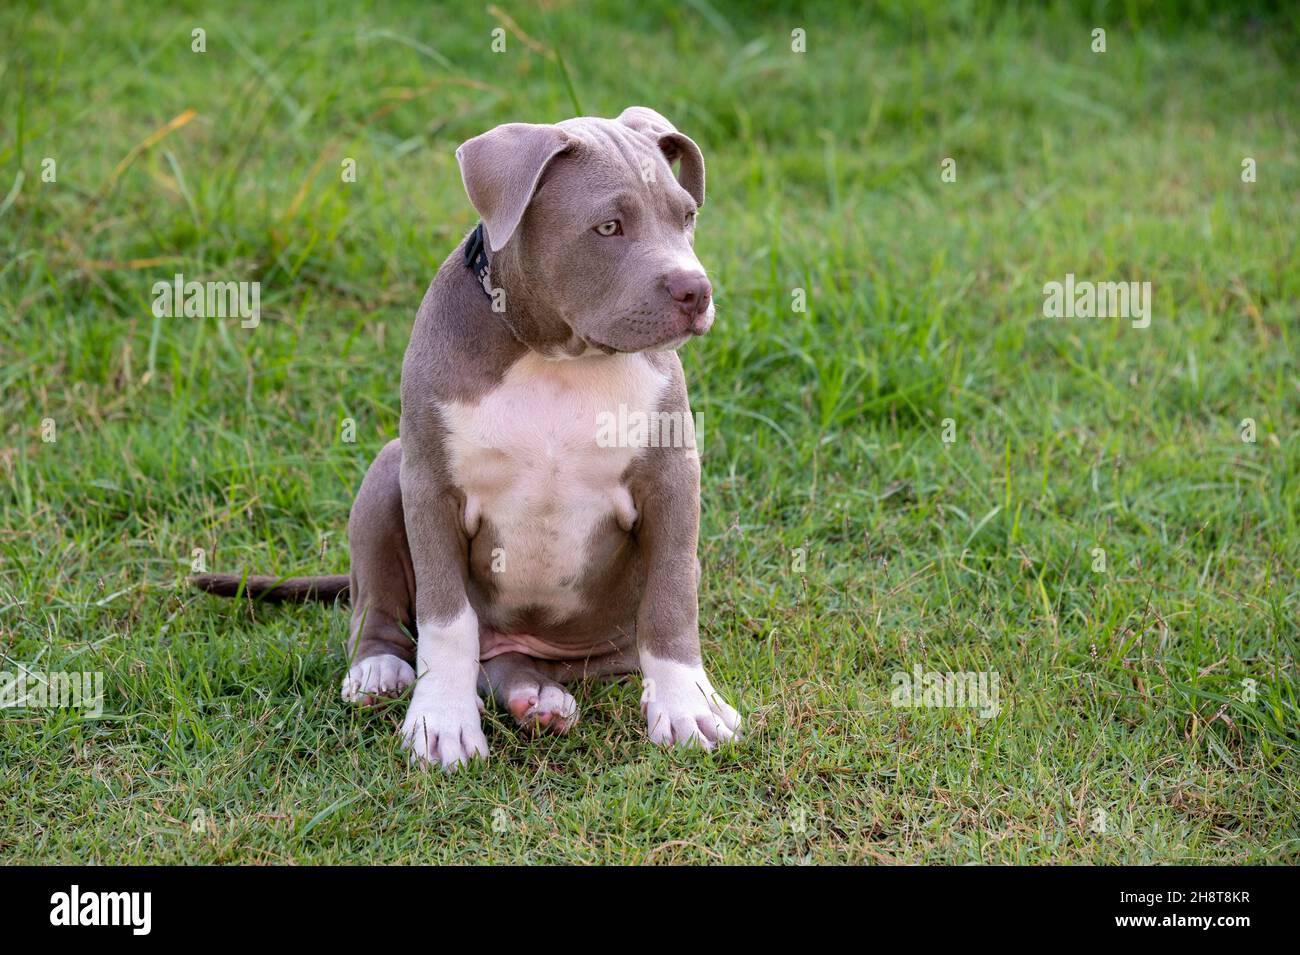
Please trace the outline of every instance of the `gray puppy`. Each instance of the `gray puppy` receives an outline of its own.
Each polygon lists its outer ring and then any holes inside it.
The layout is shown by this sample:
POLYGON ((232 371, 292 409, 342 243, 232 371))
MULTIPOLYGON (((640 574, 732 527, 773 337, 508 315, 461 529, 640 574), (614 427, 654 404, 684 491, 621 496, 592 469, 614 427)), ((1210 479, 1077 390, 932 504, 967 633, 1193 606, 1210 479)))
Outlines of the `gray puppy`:
POLYGON ((525 728, 563 733, 576 723, 579 708, 563 684, 587 677, 642 671, 642 707, 653 742, 710 747, 736 737, 739 714, 716 693, 702 665, 698 629, 699 463, 678 346, 709 329, 714 315, 710 284, 692 248, 696 211, 704 201, 705 167, 698 145, 653 110, 633 106, 613 120, 585 116, 552 125, 505 124, 466 142, 456 152, 466 191, 483 222, 441 266, 419 309, 402 369, 400 438, 382 449, 362 482, 349 522, 351 578, 196 577, 198 587, 224 596, 243 591, 275 600, 350 597, 353 609, 344 699, 365 704, 414 686, 402 734, 415 759, 450 769, 489 752, 481 726, 479 692, 489 694, 525 728))

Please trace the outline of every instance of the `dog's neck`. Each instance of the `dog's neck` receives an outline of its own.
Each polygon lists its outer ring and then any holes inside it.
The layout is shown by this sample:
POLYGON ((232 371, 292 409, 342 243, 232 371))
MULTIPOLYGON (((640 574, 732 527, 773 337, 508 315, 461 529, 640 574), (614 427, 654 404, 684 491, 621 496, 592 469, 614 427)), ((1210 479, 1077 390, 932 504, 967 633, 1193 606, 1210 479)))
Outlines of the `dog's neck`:
POLYGON ((489 299, 488 306, 493 317, 501 320, 518 342, 546 359, 566 359, 604 353, 589 347, 576 336, 562 316, 542 305, 542 298, 530 285, 527 271, 520 266, 520 252, 515 243, 509 244, 489 259, 485 233, 481 223, 466 238, 463 251, 464 266, 489 299))

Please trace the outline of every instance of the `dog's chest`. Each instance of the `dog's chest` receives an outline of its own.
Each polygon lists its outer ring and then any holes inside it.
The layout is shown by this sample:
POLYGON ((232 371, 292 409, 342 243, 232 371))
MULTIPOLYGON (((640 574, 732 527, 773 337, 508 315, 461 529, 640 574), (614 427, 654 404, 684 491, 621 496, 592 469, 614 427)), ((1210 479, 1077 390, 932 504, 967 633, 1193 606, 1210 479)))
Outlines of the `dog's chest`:
POLYGON ((453 481, 465 494, 465 531, 472 537, 483 531, 491 535, 491 583, 500 600, 507 605, 542 607, 560 615, 580 612, 579 586, 583 578, 592 533, 608 525, 611 515, 625 531, 635 519, 634 503, 622 480, 638 448, 610 439, 609 423, 633 412, 654 413, 667 380, 641 355, 620 355, 553 361, 529 354, 517 361, 499 385, 474 405, 452 405, 443 409, 448 430, 447 447, 453 481))

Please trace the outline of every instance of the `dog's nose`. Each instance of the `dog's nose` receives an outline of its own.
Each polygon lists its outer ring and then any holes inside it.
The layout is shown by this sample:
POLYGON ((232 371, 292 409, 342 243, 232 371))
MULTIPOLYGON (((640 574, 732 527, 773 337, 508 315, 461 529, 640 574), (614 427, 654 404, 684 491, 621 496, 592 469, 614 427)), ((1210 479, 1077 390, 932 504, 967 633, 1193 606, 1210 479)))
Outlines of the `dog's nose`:
POLYGON ((699 315, 708 309, 711 299, 712 286, 703 272, 681 270, 670 274, 666 280, 667 289, 681 310, 689 315, 699 315))

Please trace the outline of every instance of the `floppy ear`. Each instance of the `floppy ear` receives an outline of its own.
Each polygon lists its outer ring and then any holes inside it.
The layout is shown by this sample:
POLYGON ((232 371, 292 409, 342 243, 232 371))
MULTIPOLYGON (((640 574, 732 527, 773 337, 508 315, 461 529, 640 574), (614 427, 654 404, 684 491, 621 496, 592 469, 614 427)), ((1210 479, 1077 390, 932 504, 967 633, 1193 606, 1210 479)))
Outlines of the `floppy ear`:
POLYGON ((455 152, 467 194, 484 223, 491 251, 498 252, 509 240, 524 215, 544 171, 551 160, 570 146, 571 141, 564 131, 553 125, 511 123, 501 125, 462 144, 455 152))
POLYGON ((677 176, 679 182, 701 207, 705 202, 705 163, 699 147, 693 140, 681 133, 664 117, 654 110, 644 107, 634 106, 626 109, 618 116, 618 121, 657 141, 670 166, 680 161, 677 176))

